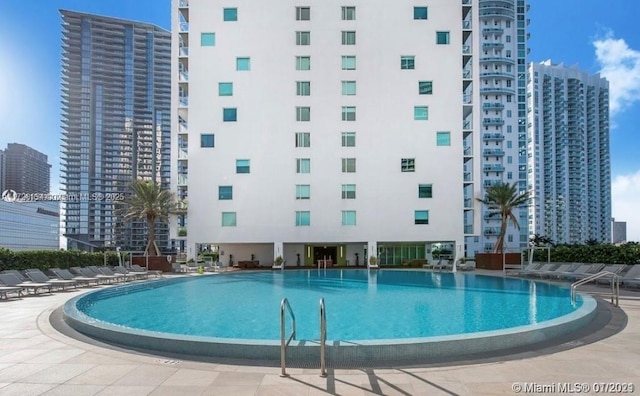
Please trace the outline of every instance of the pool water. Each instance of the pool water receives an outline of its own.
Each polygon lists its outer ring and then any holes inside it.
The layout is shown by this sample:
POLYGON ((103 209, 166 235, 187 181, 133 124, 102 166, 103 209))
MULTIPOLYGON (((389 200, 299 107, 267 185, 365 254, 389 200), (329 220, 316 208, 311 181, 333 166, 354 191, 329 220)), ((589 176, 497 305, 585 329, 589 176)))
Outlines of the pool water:
POLYGON ((297 322, 297 339, 317 340, 319 336, 319 299, 325 298, 328 339, 349 341, 418 338, 480 332, 536 324, 572 313, 582 305, 582 299, 571 305, 569 289, 532 281, 470 274, 391 270, 372 271, 362 270, 312 270, 306 271, 245 272, 211 276, 184 277, 154 282, 143 288, 134 288, 124 285, 91 293, 77 300, 77 308, 89 317, 123 327, 166 333, 233 339, 262 340, 280 340, 280 301, 286 297, 292 306, 297 322))

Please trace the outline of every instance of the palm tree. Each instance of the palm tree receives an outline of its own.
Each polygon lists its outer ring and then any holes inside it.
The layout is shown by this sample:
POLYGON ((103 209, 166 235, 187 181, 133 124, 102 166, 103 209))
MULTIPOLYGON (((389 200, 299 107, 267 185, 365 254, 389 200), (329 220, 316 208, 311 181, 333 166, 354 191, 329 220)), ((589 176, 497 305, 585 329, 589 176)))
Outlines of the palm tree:
POLYGON ((518 193, 516 183, 510 185, 506 183, 497 183, 486 188, 486 194, 484 199, 476 198, 476 200, 488 206, 490 212, 489 216, 501 216, 501 226, 497 241, 494 249, 494 253, 502 253, 504 246, 504 240, 506 233, 509 219, 512 223, 519 231, 520 227, 517 218, 513 213, 514 209, 526 204, 530 197, 529 191, 522 193, 518 193))
POLYGON ((176 201, 173 193, 168 190, 164 190, 154 182, 139 179, 132 182, 129 187, 133 193, 121 203, 125 205, 123 212, 125 221, 136 219, 142 219, 146 220, 149 232, 148 237, 148 242, 144 253, 151 256, 156 256, 160 254, 159 249, 155 241, 155 229, 157 220, 167 224, 169 215, 176 207, 176 201))

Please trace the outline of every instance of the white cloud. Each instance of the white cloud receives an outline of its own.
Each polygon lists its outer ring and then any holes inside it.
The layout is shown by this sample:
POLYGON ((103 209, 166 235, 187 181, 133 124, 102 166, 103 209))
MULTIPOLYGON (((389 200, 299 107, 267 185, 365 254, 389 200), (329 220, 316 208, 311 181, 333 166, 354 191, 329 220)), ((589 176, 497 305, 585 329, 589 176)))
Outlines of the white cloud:
POLYGON ((640 101, 640 52, 629 47, 624 39, 616 39, 611 31, 603 38, 598 39, 593 42, 596 52, 596 58, 600 68, 600 74, 608 80, 610 84, 610 111, 612 115, 627 108, 636 102, 640 101))
POLYGON ((634 173, 626 175, 619 175, 615 177, 612 183, 612 214, 616 221, 622 221, 627 223, 627 241, 640 241, 640 169, 634 173))

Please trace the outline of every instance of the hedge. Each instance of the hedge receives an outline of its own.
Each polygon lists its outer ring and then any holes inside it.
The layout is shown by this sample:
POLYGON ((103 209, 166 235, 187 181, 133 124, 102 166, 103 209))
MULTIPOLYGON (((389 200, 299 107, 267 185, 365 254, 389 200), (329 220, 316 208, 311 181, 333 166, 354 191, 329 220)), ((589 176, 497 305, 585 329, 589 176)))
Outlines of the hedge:
MULTIPOLYGON (((630 242, 619 245, 608 244, 586 245, 560 245, 552 247, 550 251, 550 262, 556 262, 598 263, 611 264, 640 264, 640 243, 636 242, 630 242)), ((547 250, 536 250, 534 254, 534 261, 547 262, 547 250)))
MULTIPOLYGON (((52 251, 41 250, 33 251, 11 251, 0 247, 0 271, 9 269, 24 270, 31 268, 36 268, 42 270, 46 270, 50 268, 61 268, 65 269, 78 266, 81 267, 93 265, 103 266, 105 258, 104 253, 92 253, 80 251, 52 251)), ((107 265, 112 266, 118 265, 118 257, 116 253, 112 252, 106 253, 107 259, 107 265)))

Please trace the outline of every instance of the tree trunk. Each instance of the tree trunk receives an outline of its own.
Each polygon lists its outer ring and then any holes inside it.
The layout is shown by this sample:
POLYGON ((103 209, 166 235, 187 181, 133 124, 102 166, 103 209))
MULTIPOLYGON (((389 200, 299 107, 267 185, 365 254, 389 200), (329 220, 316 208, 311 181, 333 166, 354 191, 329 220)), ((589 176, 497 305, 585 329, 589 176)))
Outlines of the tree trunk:
POLYGON ((503 247, 504 245, 504 241, 507 229, 508 220, 508 216, 507 218, 504 213, 502 213, 500 233, 494 249, 494 253, 502 253, 504 249, 503 247))
POLYGON ((147 246, 145 250, 146 254, 150 256, 155 256, 159 255, 158 249, 155 242, 155 221, 151 219, 147 218, 147 223, 149 230, 149 234, 147 246))

